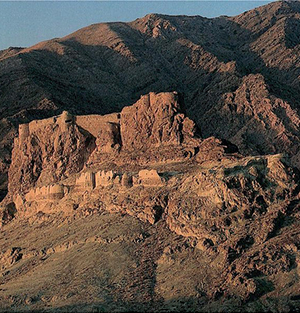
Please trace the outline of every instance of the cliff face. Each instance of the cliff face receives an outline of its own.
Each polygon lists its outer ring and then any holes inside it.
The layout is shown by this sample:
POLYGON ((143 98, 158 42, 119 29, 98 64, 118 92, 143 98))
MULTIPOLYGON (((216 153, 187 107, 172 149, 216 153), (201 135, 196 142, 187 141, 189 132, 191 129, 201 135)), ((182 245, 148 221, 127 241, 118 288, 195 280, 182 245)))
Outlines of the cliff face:
POLYGON ((132 106, 124 107, 121 112, 107 115, 74 116, 66 112, 52 118, 19 125, 19 136, 15 140, 9 175, 9 191, 1 206, 1 283, 4 289, 0 304, 2 310, 45 309, 46 302, 50 311, 55 309, 79 311, 92 309, 149 311, 160 309, 182 311, 188 306, 191 311, 228 311, 228 304, 235 311, 269 309, 274 301, 276 308, 298 308, 299 286, 299 228, 300 174, 285 155, 244 156, 239 153, 236 146, 227 141, 213 137, 206 139, 201 138, 196 124, 184 114, 181 107, 182 99, 176 92, 146 94, 132 106))

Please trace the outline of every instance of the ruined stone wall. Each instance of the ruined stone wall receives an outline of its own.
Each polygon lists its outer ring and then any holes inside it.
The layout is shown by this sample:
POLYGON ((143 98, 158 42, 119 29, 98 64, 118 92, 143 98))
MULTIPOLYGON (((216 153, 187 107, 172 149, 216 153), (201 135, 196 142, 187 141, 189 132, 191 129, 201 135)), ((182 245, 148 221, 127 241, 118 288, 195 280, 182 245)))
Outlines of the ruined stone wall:
POLYGON ((163 179, 161 178, 156 170, 140 170, 138 176, 138 184, 140 184, 144 186, 162 186, 164 183, 163 179))
POLYGON ((20 124, 19 127, 19 144, 21 145, 26 139, 29 135, 30 133, 29 129, 29 125, 28 123, 26 124, 20 124))
POLYGON ((92 172, 84 172, 86 173, 82 173, 76 180, 76 189, 85 190, 91 190, 95 188, 95 174, 92 172))
POLYGON ((67 187, 59 184, 55 184, 53 185, 45 186, 38 188, 31 189, 25 196, 26 201, 49 200, 58 200, 62 199, 67 192, 68 192, 67 187))
MULTIPOLYGON (((133 176, 126 173, 120 174, 113 171, 83 172, 76 180, 73 191, 83 193, 87 191, 91 191, 98 187, 103 187, 114 186, 128 188, 141 186, 148 187, 161 187, 166 183, 159 175, 156 170, 141 170, 137 175, 133 176)), ((69 193, 72 186, 67 186, 60 184, 53 184, 47 186, 39 187, 31 189, 25 196, 25 201, 37 201, 48 200, 57 201, 63 198, 69 193)))
POLYGON ((108 122, 115 123, 119 124, 119 114, 117 113, 112 113, 114 114, 100 115, 90 115, 76 116, 75 120, 76 124, 89 132, 94 136, 97 137, 98 134, 103 124, 108 122))
POLYGON ((97 137, 99 131, 103 129, 103 125, 108 123, 119 124, 120 120, 120 117, 118 113, 109 114, 105 115, 93 115, 73 116, 66 111, 65 111, 60 115, 45 119, 39 120, 34 120, 29 123, 19 125, 19 142, 21 145, 29 135, 39 131, 41 129, 53 124, 57 124, 64 132, 69 125, 75 122, 76 124, 89 132, 94 136, 97 137))
POLYGON ((96 172, 86 172, 81 174, 76 180, 76 185, 75 187, 77 191, 80 190, 80 191, 85 190, 91 190, 97 187, 101 186, 103 187, 111 185, 120 185, 122 176, 121 174, 118 174, 112 171, 100 171, 96 172))
POLYGON ((101 186, 106 186, 112 184, 113 184, 113 180, 117 177, 117 174, 112 171, 104 172, 106 171, 98 171, 100 172, 96 172, 95 175, 96 187, 101 186))
POLYGON ((98 187, 105 187, 113 185, 116 186, 122 186, 128 188, 134 186, 143 186, 148 187, 163 186, 165 182, 160 176, 156 170, 141 170, 137 175, 133 176, 126 173, 121 174, 116 172, 112 171, 108 171, 88 172, 82 173, 76 180, 76 190, 84 191, 87 190, 91 190, 98 187))
POLYGON ((63 111, 61 115, 55 116, 50 118, 39 120, 35 120, 29 123, 29 134, 31 134, 35 132, 37 132, 41 129, 53 124, 57 124, 62 130, 63 131, 67 130, 68 125, 70 125, 74 122, 75 118, 75 117, 70 114, 69 112, 65 111, 63 111))
POLYGON ((57 118, 58 117, 51 117, 51 118, 39 120, 35 120, 29 123, 29 134, 31 134, 35 132, 39 131, 39 129, 44 128, 47 126, 52 124, 56 122, 57 118))
POLYGON ((28 137, 32 134, 39 131, 39 130, 44 128, 52 124, 56 123, 56 122, 58 118, 57 116, 46 119, 38 120, 34 120, 29 123, 21 124, 19 126, 19 144, 21 145, 26 139, 28 137))

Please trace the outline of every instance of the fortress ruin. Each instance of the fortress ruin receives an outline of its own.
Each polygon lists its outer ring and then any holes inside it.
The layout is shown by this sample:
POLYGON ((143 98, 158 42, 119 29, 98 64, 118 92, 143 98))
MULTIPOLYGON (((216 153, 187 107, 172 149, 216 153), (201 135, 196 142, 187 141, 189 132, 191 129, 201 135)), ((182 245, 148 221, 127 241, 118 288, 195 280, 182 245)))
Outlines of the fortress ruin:
POLYGON ((71 192, 80 193, 89 192, 97 188, 102 187, 114 186, 128 188, 141 186, 148 187, 159 187, 164 186, 165 182, 156 170, 141 170, 135 175, 131 175, 127 173, 120 174, 110 170, 111 171, 84 172, 79 175, 75 181, 75 185, 55 184, 34 188, 29 191, 25 196, 26 201, 51 200, 59 200, 71 192))

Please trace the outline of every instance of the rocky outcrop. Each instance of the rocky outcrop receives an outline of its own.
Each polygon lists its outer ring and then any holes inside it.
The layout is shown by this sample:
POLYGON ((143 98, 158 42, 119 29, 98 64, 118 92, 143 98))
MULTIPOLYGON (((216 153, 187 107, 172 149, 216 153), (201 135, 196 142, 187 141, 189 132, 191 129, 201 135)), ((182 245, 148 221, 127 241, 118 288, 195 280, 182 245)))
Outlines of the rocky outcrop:
POLYGON ((88 133, 81 130, 73 121, 73 117, 66 112, 61 115, 47 120, 34 121, 28 124, 20 125, 19 132, 19 137, 15 139, 12 155, 12 162, 9 172, 9 193, 24 192, 36 186, 42 186, 57 182, 73 173, 79 172, 83 167, 95 145, 95 138, 88 133))
POLYGON ((162 93, 156 94, 152 92, 147 95, 141 97, 139 101, 132 106, 123 108, 121 112, 121 124, 120 122, 122 143, 125 150, 145 150, 151 147, 158 147, 162 145, 188 145, 193 144, 198 147, 199 143, 195 137, 198 132, 195 123, 184 115, 181 111, 179 96, 176 92, 172 93, 162 93))
POLYGON ((0 226, 2 226, 10 222, 15 216, 17 212, 16 206, 14 202, 9 202, 11 203, 4 204, 0 206, 0 226))
MULTIPOLYGON (((0 52, 0 83, 2 87, 0 115, 0 128, 2 136, 0 142, 0 193, 7 189, 7 177, 13 140, 17 133, 18 125, 57 114, 65 109, 76 115, 84 115, 80 119, 84 128, 97 137, 97 115, 94 119, 89 115, 120 111, 124 106, 137 101, 140 97, 152 91, 177 90, 185 94, 185 109, 188 116, 201 126, 203 137, 225 138, 237 145, 243 154, 289 153, 295 166, 299 166, 299 111, 299 51, 298 47, 299 29, 299 4, 294 1, 277 1, 237 16, 208 19, 198 16, 170 16, 158 14, 151 14, 130 23, 107 23, 91 25, 65 37, 46 41, 26 49, 10 48, 0 52)), ((117 116, 103 125, 103 133, 111 133, 107 142, 98 141, 98 146, 111 153, 118 151, 120 142, 116 135, 117 116)), ((179 140, 173 130, 171 138, 161 138, 159 134, 152 135, 153 142, 158 143, 162 140, 173 141, 179 140)), ((173 126, 182 124, 178 119, 173 126)))
POLYGON ((21 259, 22 259, 23 253, 21 253, 21 250, 23 250, 19 247, 14 247, 11 249, 9 249, 3 253, 0 254, 1 266, 1 268, 0 268, 2 271, 11 266, 15 263, 21 259))
POLYGON ((290 103, 271 94, 270 88, 262 74, 251 74, 244 77, 240 85, 235 91, 224 94, 223 99, 206 115, 206 119, 202 127, 207 130, 215 131, 237 145, 241 151, 247 151, 248 154, 273 154, 279 151, 289 154, 294 165, 297 165, 299 157, 297 148, 300 144, 298 132, 300 121, 296 108, 290 103), (229 127, 224 128, 225 124, 229 127))
POLYGON ((180 191, 169 198, 167 221, 171 229, 182 235, 194 237, 204 242, 209 241, 211 247, 228 246, 228 240, 233 240, 237 234, 240 241, 242 233, 255 242, 260 244, 266 240, 277 226, 277 219, 283 219, 289 214, 285 208, 292 197, 295 201, 299 201, 299 172, 292 169, 281 155, 275 155, 257 158, 251 157, 241 159, 237 161, 228 161, 213 167, 197 171, 197 174, 191 176, 182 182, 180 191), (245 227, 251 222, 251 230, 245 227))
MULTIPOLYGON (((131 240, 135 243, 143 243, 146 237, 171 235, 170 241, 159 239, 154 245, 147 243, 152 248, 141 264, 151 263, 148 267, 156 270, 151 275, 151 285, 162 297, 170 290, 183 288, 184 295, 202 295, 207 303, 236 299, 244 305, 253 299, 262 299, 265 294, 271 295, 281 277, 295 277, 298 267, 300 234, 298 230, 300 196, 299 171, 291 166, 289 158, 283 155, 250 156, 246 157, 239 154, 236 146, 227 141, 213 137, 202 139, 197 136, 195 124, 181 113, 177 93, 160 93, 144 97, 133 106, 126 108, 118 115, 92 117, 94 127, 87 126, 87 116, 81 118, 65 112, 59 116, 20 127, 20 135, 16 140, 10 174, 12 180, 10 194, 1 204, 2 233, 12 225, 22 222, 26 230, 31 226, 35 229, 53 224, 56 230, 52 235, 54 242, 38 251, 33 251, 16 244, 8 247, 5 243, 1 256, 3 280, 14 275, 15 268, 28 267, 37 256, 43 262, 55 253, 75 253, 74 246, 83 247, 94 243, 107 246, 118 243, 125 244, 122 238, 105 239, 95 236, 84 238, 98 218, 114 217, 110 224, 117 223, 122 218, 131 218, 151 231, 131 240), (68 229, 74 222, 80 229, 85 225, 88 230, 75 236, 68 229), (63 175, 57 175, 59 167, 54 165, 57 155, 62 163, 63 175), (72 238, 64 244, 54 244, 59 236, 72 238), (172 275, 173 287, 167 286, 164 275, 172 275), (73 151, 65 144, 73 142, 73 151), (134 133, 137 139, 137 146, 133 141, 134 133), (55 169, 49 177, 49 169, 55 169), (67 228, 60 233, 62 226, 67 228), (126 142, 126 136, 132 139, 126 142), (150 104, 144 99, 151 99, 150 104)), ((291 278, 288 283, 296 290, 299 283, 297 279, 291 278)), ((139 246, 137 254, 143 253, 146 248, 139 246)), ((132 226, 127 226, 125 234, 132 232, 132 226)), ((131 268, 137 276, 136 264, 131 268)), ((297 296, 294 291, 289 291, 290 295, 297 296)), ((126 242, 125 249, 128 256, 128 246, 126 242)), ((101 229, 108 225, 101 223, 101 229)), ((146 272, 141 267, 137 271, 146 272)))
MULTIPOLYGON (((32 188, 51 184, 66 178, 71 174, 80 172, 84 166, 92 166, 109 160, 118 164, 131 163, 136 165, 153 161, 163 160, 167 158, 171 160, 183 160, 194 156, 197 152, 201 143, 195 123, 181 113, 179 97, 175 91, 168 93, 151 93, 144 96, 134 105, 123 109, 120 114, 96 115, 91 115, 88 123, 89 116, 74 116, 65 111, 59 116, 43 120, 37 120, 19 126, 19 136, 15 139, 11 165, 9 173, 9 194, 16 192, 25 192, 32 188), (136 159, 137 155, 141 155, 141 159, 136 159)), ((87 188, 95 186, 94 182, 87 182, 86 177, 80 177, 77 184, 87 188)), ((96 183, 102 179, 104 184, 105 177, 97 175, 94 179, 96 183)))
POLYGON ((198 163, 196 159, 185 167, 184 163, 163 165, 163 169, 145 169, 134 172, 116 172, 112 170, 88 171, 83 170, 75 179, 64 180, 69 186, 54 186, 38 188, 27 193, 22 200, 15 198, 19 218, 37 219, 40 214, 63 214, 72 220, 85 216, 101 214, 118 214, 132 216, 148 225, 164 225, 177 236, 171 247, 163 253, 157 262, 157 266, 170 270, 176 263, 176 254, 189 250, 188 259, 194 263, 193 254, 201 254, 201 266, 210 266, 219 273, 218 277, 210 276, 209 286, 204 287, 207 298, 213 301, 226 298, 238 297, 244 303, 272 291, 273 285, 280 276, 292 272, 295 268, 298 255, 297 241, 300 234, 293 227, 299 220, 299 172, 290 166, 288 159, 281 155, 273 155, 257 157, 243 157, 234 153, 218 158, 206 159, 198 163), (178 238, 186 238, 185 244, 177 247, 178 238))

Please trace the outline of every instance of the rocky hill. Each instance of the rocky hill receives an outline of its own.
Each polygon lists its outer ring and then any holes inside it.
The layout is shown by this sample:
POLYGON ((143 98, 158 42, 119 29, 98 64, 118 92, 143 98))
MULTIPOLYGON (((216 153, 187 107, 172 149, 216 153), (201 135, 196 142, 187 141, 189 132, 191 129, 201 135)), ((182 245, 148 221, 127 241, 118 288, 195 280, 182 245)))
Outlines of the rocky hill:
POLYGON ((104 114, 118 111, 123 107, 137 101, 140 96, 149 92, 170 91, 176 90, 184 95, 186 113, 200 126, 204 137, 215 136, 232 141, 246 154, 290 153, 294 165, 299 166, 299 70, 300 6, 297 1, 277 1, 234 17, 223 16, 211 19, 198 16, 172 16, 151 14, 129 23, 108 23, 91 25, 65 37, 49 40, 28 48, 10 48, 0 52, 0 128, 2 136, 0 146, 2 191, 7 190, 7 176, 13 139, 17 133, 18 124, 59 114, 64 110, 77 114, 104 114))
POLYGON ((7 194, 1 205, 0 252, 0 284, 1 288, 0 311, 10 312, 37 311, 62 312, 137 311, 187 311, 196 312, 277 311, 291 312, 300 309, 299 281, 300 199, 299 170, 293 167, 287 155, 242 156, 234 144, 214 137, 203 138, 194 122, 182 112, 183 98, 176 92, 156 93, 152 92, 141 97, 134 105, 125 107, 118 113, 103 115, 73 115, 65 111, 60 115, 19 125, 18 137, 14 141, 7 194))
POLYGON ((296 312, 300 310, 299 276, 300 252, 300 193, 299 117, 300 3, 281 1, 269 4, 234 17, 205 18, 198 16, 171 16, 151 14, 129 23, 108 23, 91 25, 68 36, 43 42, 28 48, 10 48, 0 52, 0 187, 3 200, 0 204, 0 311, 98 312, 125 311, 258 312, 296 312))

